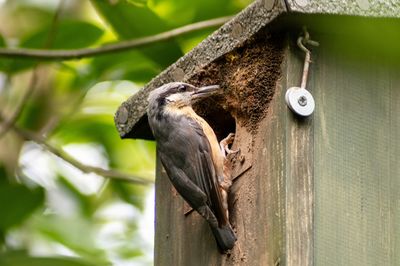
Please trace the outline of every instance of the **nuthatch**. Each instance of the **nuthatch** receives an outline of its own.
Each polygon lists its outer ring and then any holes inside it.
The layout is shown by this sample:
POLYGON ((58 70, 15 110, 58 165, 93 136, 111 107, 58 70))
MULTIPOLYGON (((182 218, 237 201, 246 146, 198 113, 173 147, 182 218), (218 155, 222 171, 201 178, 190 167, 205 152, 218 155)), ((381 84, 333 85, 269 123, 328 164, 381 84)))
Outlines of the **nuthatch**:
MULTIPOLYGON (((192 103, 196 100, 210 96, 218 91, 219 85, 198 88, 189 84, 179 82, 167 83, 151 92, 148 99, 149 103, 147 112, 149 123, 156 141, 160 158, 170 180, 178 192, 209 224, 219 247, 223 251, 233 248, 236 238, 229 222, 228 213, 228 190, 231 183, 230 177, 224 174, 224 164, 226 147, 221 146, 232 140, 225 140, 219 145, 216 135, 210 125, 192 109, 192 103)), ((228 138, 232 138, 234 134, 230 134, 228 138)))

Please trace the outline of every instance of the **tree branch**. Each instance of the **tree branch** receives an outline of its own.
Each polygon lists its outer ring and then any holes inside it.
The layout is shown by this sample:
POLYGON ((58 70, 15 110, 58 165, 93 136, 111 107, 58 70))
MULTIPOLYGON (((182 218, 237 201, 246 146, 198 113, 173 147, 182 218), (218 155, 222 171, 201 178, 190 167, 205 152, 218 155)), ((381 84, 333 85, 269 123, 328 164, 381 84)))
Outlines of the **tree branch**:
POLYGON ((24 139, 32 141, 42 146, 47 150, 63 160, 68 163, 85 173, 94 173, 104 177, 116 180, 128 182, 136 184, 144 185, 148 185, 154 183, 152 180, 148 180, 140 177, 133 176, 129 174, 120 172, 115 170, 109 170, 98 167, 90 166, 84 164, 80 162, 71 156, 62 149, 54 146, 47 142, 44 137, 35 133, 31 131, 25 130, 13 125, 13 130, 24 139))
MULTIPOLYGON (((154 183, 152 180, 148 180, 143 178, 134 176, 114 170, 109 170, 98 167, 90 166, 84 164, 80 162, 71 156, 62 149, 54 146, 48 143, 44 137, 33 132, 28 130, 22 129, 13 124, 10 124, 10 128, 11 128, 21 137, 26 140, 32 141, 42 146, 47 150, 63 160, 68 163, 85 173, 94 173, 110 179, 128 182, 136 184, 144 185, 148 185, 154 183)), ((0 120, 4 120, 3 116, 0 112, 0 120)))
POLYGON ((53 50, 35 49, 13 48, 0 48, 0 56, 7 57, 32 59, 51 60, 66 60, 79 59, 85 57, 91 57, 99 55, 124 51, 130 49, 136 48, 155 43, 168 40, 185 34, 207 28, 219 26, 229 21, 232 17, 228 16, 199 22, 187 25, 168 31, 154 35, 141 38, 124 41, 95 48, 87 48, 72 50, 53 50))

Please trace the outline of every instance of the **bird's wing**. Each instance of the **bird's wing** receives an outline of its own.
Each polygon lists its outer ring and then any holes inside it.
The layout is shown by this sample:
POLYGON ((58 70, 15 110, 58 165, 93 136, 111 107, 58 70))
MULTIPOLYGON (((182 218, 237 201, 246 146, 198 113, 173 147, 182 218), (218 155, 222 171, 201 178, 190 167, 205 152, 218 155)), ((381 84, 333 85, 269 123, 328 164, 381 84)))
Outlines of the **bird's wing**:
POLYGON ((210 144, 201 127, 197 122, 190 118, 183 117, 176 126, 171 126, 171 131, 167 139, 158 142, 158 148, 161 160, 172 182, 178 191, 193 208, 197 208, 204 205, 204 201, 200 206, 198 188, 206 197, 205 202, 211 209, 221 225, 226 225, 227 219, 222 202, 222 197, 219 189, 218 178, 212 161, 210 144))

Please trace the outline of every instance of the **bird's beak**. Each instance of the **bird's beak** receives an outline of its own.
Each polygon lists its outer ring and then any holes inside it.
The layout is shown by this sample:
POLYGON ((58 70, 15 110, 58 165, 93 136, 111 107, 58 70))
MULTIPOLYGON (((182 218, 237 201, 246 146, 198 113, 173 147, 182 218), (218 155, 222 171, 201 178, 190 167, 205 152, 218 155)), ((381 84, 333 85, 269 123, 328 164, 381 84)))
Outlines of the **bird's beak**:
POLYGON ((209 85, 211 86, 207 86, 199 88, 192 94, 192 99, 198 99, 208 97, 214 94, 219 91, 220 88, 219 85, 209 85))

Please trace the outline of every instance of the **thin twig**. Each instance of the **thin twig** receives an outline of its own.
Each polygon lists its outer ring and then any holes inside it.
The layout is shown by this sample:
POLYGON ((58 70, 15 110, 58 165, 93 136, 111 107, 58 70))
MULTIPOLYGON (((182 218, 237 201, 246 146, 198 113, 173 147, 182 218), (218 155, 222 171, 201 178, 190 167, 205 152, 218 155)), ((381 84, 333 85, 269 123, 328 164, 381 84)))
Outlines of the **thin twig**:
POLYGON ((22 129, 14 125, 12 127, 14 131, 20 136, 26 140, 32 141, 44 147, 48 151, 52 153, 66 162, 85 173, 94 173, 101 176, 115 180, 128 182, 136 184, 144 185, 148 185, 154 183, 153 181, 114 170, 109 170, 98 167, 90 166, 84 164, 80 162, 71 156, 62 149, 54 146, 47 142, 44 137, 33 132, 28 130, 22 129))
MULTIPOLYGON (((0 120, 2 123, 2 127, 0 127, 0 140, 4 136, 17 121, 21 114, 28 100, 31 96, 36 87, 38 79, 38 68, 40 64, 36 63, 33 68, 31 77, 30 78, 29 84, 23 95, 21 100, 16 108, 14 112, 8 119, 4 121, 0 120)), ((65 0, 61 0, 55 13, 52 20, 50 27, 50 31, 45 42, 43 46, 45 48, 49 48, 52 44, 55 36, 59 18, 61 14, 65 4, 65 0)))
POLYGON ((0 48, 0 56, 7 57, 32 59, 51 60, 66 60, 79 59, 85 57, 91 57, 99 55, 124 51, 130 49, 136 48, 155 43, 168 40, 173 38, 179 36, 192 32, 212 27, 220 26, 230 20, 233 17, 229 16, 199 22, 187 25, 168 31, 154 35, 120 42, 113 44, 105 45, 101 47, 93 48, 87 48, 72 50, 53 50, 35 49, 13 48, 0 48))
POLYGON ((39 68, 35 67, 32 72, 32 75, 30 79, 28 87, 25 91, 20 101, 13 114, 5 120, 3 120, 1 116, 0 119, 1 125, 0 130, 0 139, 8 132, 17 121, 21 114, 25 106, 28 99, 29 99, 33 92, 37 82, 38 76, 38 69, 39 68))

